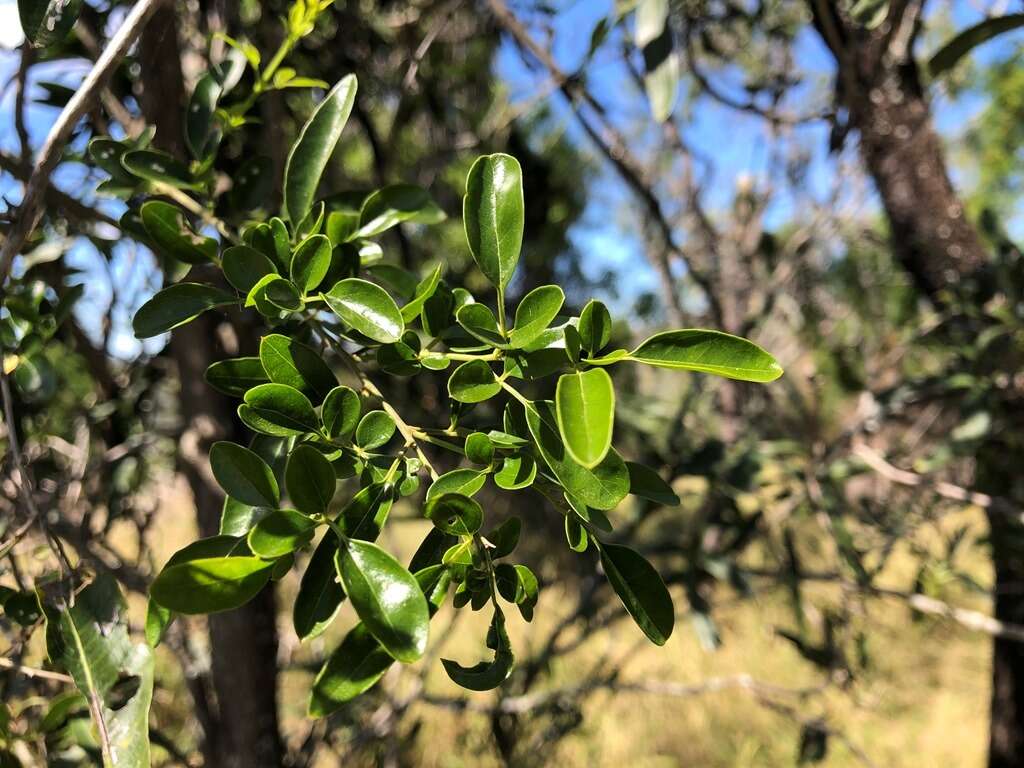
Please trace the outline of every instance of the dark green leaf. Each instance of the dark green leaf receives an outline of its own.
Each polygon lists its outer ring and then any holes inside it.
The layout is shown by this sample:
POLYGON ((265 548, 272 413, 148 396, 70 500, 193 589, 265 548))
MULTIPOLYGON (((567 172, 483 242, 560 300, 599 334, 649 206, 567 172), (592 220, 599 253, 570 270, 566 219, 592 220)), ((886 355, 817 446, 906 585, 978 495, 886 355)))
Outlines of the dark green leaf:
POLYGON ((357 425, 355 435, 355 443, 366 450, 371 450, 381 447, 390 440, 396 429, 396 425, 392 417, 384 411, 376 410, 365 414, 357 425))
POLYGON ((347 504, 339 517, 342 528, 349 537, 372 542, 377 539, 385 523, 394 499, 394 489, 391 484, 374 483, 361 489, 347 504))
POLYGON ((249 532, 247 538, 248 545, 254 554, 267 559, 277 558, 293 552, 311 542, 315 533, 316 523, 307 516, 292 510, 275 510, 261 519, 249 532))
POLYGON ((664 645, 672 633, 675 617, 672 599, 661 577, 651 564, 635 551, 624 546, 599 543, 602 566, 611 585, 634 620, 648 638, 657 645, 664 645))
POLYGON ((1001 34, 1024 26, 1024 12, 990 17, 959 33, 939 49, 928 62, 927 69, 932 78, 938 77, 951 69, 976 47, 1001 34))
POLYGON ((222 266, 226 279, 238 291, 247 295, 260 280, 268 275, 276 275, 276 267, 273 261, 256 249, 246 245, 230 246, 224 251, 222 259, 222 266))
POLYGON ((338 386, 331 390, 325 398, 321 410, 321 418, 328 436, 336 440, 346 439, 356 427, 361 411, 361 402, 357 392, 346 386, 338 386))
POLYGON ((470 249, 477 264, 502 296, 519 260, 523 236, 525 213, 521 167, 515 158, 503 153, 478 157, 471 169, 467 179, 467 191, 463 201, 464 224, 470 249))
POLYGON ((680 502, 679 498, 668 484, 661 477, 658 473, 644 465, 626 461, 630 479, 630 493, 665 506, 677 506, 680 502))
POLYGON ((426 501, 430 501, 434 497, 445 494, 453 493, 471 496, 483 487, 486 480, 486 473, 471 469, 457 469, 441 475, 431 484, 426 493, 426 501))
POLYGON ((435 495, 425 504, 424 511, 425 517, 433 522, 436 527, 448 534, 459 536, 470 535, 478 531, 483 521, 483 513, 479 504, 467 496, 454 493, 447 493, 440 495, 435 495))
POLYGON ((379 286, 358 278, 349 278, 340 281, 323 297, 331 309, 343 322, 371 339, 383 343, 394 343, 400 339, 404 330, 404 322, 400 311, 393 299, 379 286))
POLYGON ((226 441, 221 441, 214 444, 210 451, 210 462, 213 473, 218 482, 228 495, 249 505, 275 507, 280 497, 278 484, 270 468, 263 459, 254 452, 242 446, 226 441))
POLYGON ((288 156, 285 169, 284 209, 290 221, 297 223, 303 219, 312 206, 321 177, 340 137, 353 106, 357 87, 356 76, 348 75, 339 81, 316 108, 302 129, 288 156))
POLYGON ((160 604, 176 612, 187 614, 204 614, 228 610, 239 607, 253 598, 269 580, 274 563, 257 557, 215 557, 194 560, 166 567, 157 577, 151 588, 151 596, 160 604))
POLYGON ((140 209, 140 214, 143 224, 150 239, 163 256, 188 264, 199 264, 208 263, 214 259, 217 253, 217 244, 214 239, 196 234, 186 223, 183 212, 175 206, 159 200, 152 200, 143 204, 140 209))
POLYGON ((204 160, 210 152, 215 126, 214 117, 221 94, 221 84, 208 72, 199 79, 191 96, 186 114, 185 141, 189 150, 197 160, 204 160))
POLYGON ((178 283, 162 290, 140 307, 133 320, 133 326, 136 337, 140 339, 153 337, 190 322, 207 310, 236 303, 235 297, 225 291, 206 285, 195 283, 178 283))
POLYGON ((401 315, 406 324, 413 322, 423 309, 425 304, 433 295, 437 289, 444 264, 441 262, 434 268, 430 274, 417 285, 412 299, 401 307, 401 315))
POLYGON ((150 149, 139 149, 126 152, 122 157, 122 164, 126 170, 142 179, 166 184, 176 188, 199 189, 203 186, 194 180, 187 166, 167 153, 150 149))
POLYGON ((263 365, 258 357, 243 357, 218 361, 209 366, 204 375, 205 380, 215 389, 224 394, 237 397, 242 397, 248 389, 268 381, 263 365))
POLYGON ((285 483, 290 499, 299 510, 308 514, 321 514, 326 512, 334 494, 336 483, 335 469, 321 452, 309 445, 304 444, 296 447, 289 456, 285 477, 285 483))
POLYGON ((718 331, 695 329, 662 332, 650 337, 628 355, 628 359, 660 367, 689 370, 715 374, 728 378, 757 382, 770 382, 782 375, 782 369, 771 355, 748 340, 718 331))
POLYGON ((539 286, 526 295, 516 309, 514 329, 510 332, 509 339, 512 346, 520 349, 527 346, 543 332, 558 314, 564 302, 564 293, 560 287, 553 285, 539 286))
POLYGON ((22 29, 29 42, 36 47, 44 47, 61 40, 70 32, 78 17, 81 6, 81 0, 18 0, 18 8, 22 29))
POLYGON ((586 531, 580 521, 570 514, 566 516, 564 521, 566 538, 570 549, 578 553, 584 552, 588 547, 589 539, 586 531))
POLYGON ((335 557, 338 550, 338 537, 329 529, 314 551, 303 575, 295 601, 293 611, 293 621, 296 633, 301 641, 313 638, 322 633, 335 617, 345 597, 344 590, 339 582, 335 562, 335 557))
POLYGON ((607 308, 601 301, 591 300, 586 305, 580 315, 578 330, 583 348, 590 357, 597 354, 610 342, 612 327, 612 318, 607 308))
POLYGON ((290 386, 311 397, 316 397, 318 401, 325 398, 338 384, 337 379, 327 364, 316 350, 287 336, 279 334, 272 334, 262 338, 260 345, 260 360, 267 375, 271 382, 290 386))
POLYGON ((260 385, 249 390, 245 396, 245 403, 239 407, 239 415, 246 424, 256 431, 266 434, 281 436, 295 435, 318 431, 319 420, 308 398, 295 388, 285 385, 272 383, 260 385))
POLYGON ((405 221, 423 224, 432 224, 440 222, 445 218, 445 214, 433 201, 427 191, 415 185, 403 184, 393 184, 376 191, 366 198, 361 209, 357 237, 373 237, 405 221))
POLYGON ((457 320, 464 330, 475 338, 487 344, 500 349, 508 349, 510 345, 501 334, 496 320, 490 309, 483 304, 471 303, 460 308, 456 314, 457 320))
POLYGON ((305 239, 296 249, 291 259, 290 270, 290 276, 292 281, 304 295, 318 287, 328 272, 331 263, 332 247, 330 240, 323 234, 314 234, 305 239))
POLYGON ((351 539, 342 545, 337 557, 337 566, 345 591, 360 618, 370 632, 393 658, 404 663, 409 663, 420 658, 426 649, 429 616, 427 602, 415 578, 384 550, 372 543, 351 539))
POLYGON ((466 457, 472 462, 476 464, 490 465, 494 457, 495 451, 494 445, 488 436, 480 432, 474 432, 468 436, 465 442, 465 449, 466 457))
POLYGON ((556 391, 556 414, 561 438, 570 455, 576 462, 589 469, 594 468, 604 459, 611 447, 614 419, 615 394, 611 378, 603 368, 595 368, 587 371, 564 374, 559 379, 556 391))
POLYGON ((511 673, 514 663, 514 658, 504 625, 504 619, 500 612, 496 611, 489 634, 497 635, 495 654, 493 661, 481 662, 468 668, 448 659, 442 659, 442 664, 449 677, 458 685, 469 690, 480 691, 492 690, 502 684, 511 673))
POLYGON ((501 386, 488 363, 482 360, 474 360, 463 363, 452 374, 448 381, 448 391, 451 398, 459 402, 468 403, 484 402, 500 392, 501 386))

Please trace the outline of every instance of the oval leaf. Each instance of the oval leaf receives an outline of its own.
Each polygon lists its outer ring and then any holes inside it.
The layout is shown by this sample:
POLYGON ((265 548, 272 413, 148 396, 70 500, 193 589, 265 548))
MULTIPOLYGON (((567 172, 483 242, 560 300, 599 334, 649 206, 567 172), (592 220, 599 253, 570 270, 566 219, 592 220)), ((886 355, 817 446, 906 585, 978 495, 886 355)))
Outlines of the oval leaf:
POLYGON ((772 356, 754 343, 742 338, 718 331, 698 329, 683 329, 663 332, 650 337, 628 355, 628 359, 659 367, 689 370, 715 374, 728 378, 756 382, 769 382, 781 377, 783 370, 772 356))
POLYGON ((210 451, 210 462, 213 473, 217 481, 229 496, 242 502, 254 506, 276 506, 280 497, 278 484, 271 469, 263 459, 254 452, 242 446, 226 441, 221 441, 214 444, 210 451))
POLYGON ((448 381, 448 389, 450 397, 454 400, 465 403, 474 403, 486 401, 501 391, 501 386, 488 363, 482 360, 473 360, 462 364, 453 373, 448 381))
POLYGON ((331 309, 343 322, 369 338, 382 343, 394 343, 400 339, 404 330, 404 322, 398 306, 388 293, 375 284, 358 278, 349 278, 340 281, 323 297, 331 309))
POLYGON ((274 383, 287 385, 319 400, 325 398, 338 384, 337 379, 327 364, 316 350, 287 336, 279 334, 272 334, 262 338, 260 344, 260 360, 269 380, 274 383))
POLYGON ((516 309, 514 327, 509 336, 511 344, 514 348, 523 348, 543 332, 558 314, 564 302, 564 293, 560 287, 553 285, 537 287, 523 298, 516 309))
POLYGON ((278 558, 293 552, 311 541, 315 533, 316 523, 305 515, 293 510, 276 510, 259 520, 248 533, 247 542, 253 553, 263 558, 278 558))
POLYGON ((609 544, 599 544, 602 566, 611 585, 631 616, 647 637, 656 645, 664 645, 672 633, 675 619, 674 608, 670 594, 661 577, 651 564, 638 553, 624 546, 609 544))
POLYGON ((190 322, 207 310, 236 303, 235 297, 219 288, 197 283, 178 283, 162 290, 141 306, 133 319, 133 327, 136 337, 140 339, 153 337, 190 322))
POLYGON ((603 368, 595 368, 587 371, 565 374, 559 378, 556 390, 556 412, 559 430, 562 440, 573 459, 586 468, 591 469, 599 464, 607 454, 611 446, 614 421, 615 392, 610 376, 603 368))
POLYGON ((183 614, 205 614, 228 610, 238 607, 253 599, 269 580, 274 563, 255 557, 218 557, 192 560, 165 568, 157 577, 151 588, 151 596, 160 605, 183 614))
POLYGON ((515 158, 505 154, 494 154, 479 157, 472 166, 467 179, 467 190, 463 202, 464 224, 468 242, 474 258, 483 273, 495 286, 501 295, 511 278, 519 259, 523 236, 525 211, 521 167, 515 158))
POLYGON ((326 511, 334 495, 336 480, 334 468, 325 456, 315 448, 304 444, 296 447, 289 456, 285 474, 285 484, 291 501, 299 510, 308 514, 322 514, 326 511))

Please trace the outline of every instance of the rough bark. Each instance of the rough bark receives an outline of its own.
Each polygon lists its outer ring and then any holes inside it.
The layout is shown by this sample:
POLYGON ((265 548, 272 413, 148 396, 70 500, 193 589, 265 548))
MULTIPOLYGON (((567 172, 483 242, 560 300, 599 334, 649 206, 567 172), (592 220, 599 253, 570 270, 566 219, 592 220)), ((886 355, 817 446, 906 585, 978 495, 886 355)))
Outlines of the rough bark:
MULTIPOLYGON (((239 609, 209 617, 212 683, 216 701, 208 702, 213 721, 204 748, 207 764, 225 768, 277 768, 284 763, 277 714, 277 640, 274 592, 269 587, 250 603, 239 609)), ((200 533, 203 537, 217 534, 224 495, 209 476, 207 465, 208 448, 216 439, 246 440, 229 401, 212 391, 202 377, 208 363, 227 356, 219 344, 215 318, 205 317, 174 331, 170 347, 181 382, 180 404, 185 425, 181 440, 182 468, 193 494, 200 533)), ((140 42, 142 51, 139 101, 147 122, 157 127, 155 143, 165 150, 183 157, 182 120, 185 93, 174 9, 160 10, 140 42)))
MULTIPOLYGON (((988 259, 975 225, 966 217, 964 207, 950 180, 940 139, 933 126, 929 104, 911 51, 921 19, 923 1, 892 0, 887 21, 870 31, 843 16, 834 3, 809 0, 815 26, 837 60, 837 99, 848 109, 850 127, 857 133, 864 165, 875 182, 890 224, 891 243, 895 255, 925 296, 938 305, 944 304, 964 280, 981 278, 988 259)), ((995 638, 993 649, 989 768, 1007 768, 1024 765, 1024 644, 995 638)), ((1010 623, 1024 622, 1024 561, 1021 557, 1022 526, 996 511, 988 514, 993 543, 995 618, 1010 623)), ((1006 495, 1008 476, 997 453, 982 451, 978 457, 978 488, 995 495, 1006 495)))

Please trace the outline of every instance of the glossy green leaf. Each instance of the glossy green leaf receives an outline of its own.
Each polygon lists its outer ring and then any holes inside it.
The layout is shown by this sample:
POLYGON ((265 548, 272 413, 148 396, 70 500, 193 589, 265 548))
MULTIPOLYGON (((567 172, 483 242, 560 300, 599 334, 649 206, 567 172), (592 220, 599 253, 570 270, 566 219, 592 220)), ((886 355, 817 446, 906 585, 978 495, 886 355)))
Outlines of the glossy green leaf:
POLYGON ((285 483, 290 499, 297 509, 308 514, 321 514, 326 512, 335 492, 336 478, 334 468, 325 456, 315 448, 306 444, 296 447, 289 456, 285 476, 285 483))
POLYGON ((466 438, 464 449, 467 459, 476 464, 490 465, 493 460, 495 453, 495 449, 494 445, 486 434, 479 432, 474 432, 466 438))
POLYGON ((123 167, 137 177, 150 181, 162 183, 176 188, 189 189, 200 189, 202 184, 194 180, 187 166, 169 154, 151 149, 139 149, 126 152, 121 159, 123 167))
POLYGON ((386 291, 373 283, 357 278, 348 278, 338 282, 323 297, 332 311, 345 323, 369 338, 382 343, 394 343, 400 339, 405 328, 402 315, 396 303, 386 291))
POLYGON ((190 322, 207 310, 236 303, 236 298, 227 292, 208 285, 184 282, 176 284, 162 290, 141 306, 133 318, 133 327, 136 337, 140 339, 156 336, 190 322))
POLYGON ((366 450, 371 450, 381 447, 390 440, 396 430, 396 425, 393 418, 387 413, 381 410, 374 410, 364 415, 357 425, 355 433, 355 443, 366 450))
POLYGON ((427 191, 418 186, 407 184, 394 184, 379 189, 366 198, 360 213, 359 226, 356 237, 373 237, 405 221, 423 224, 433 224, 444 220, 445 214, 434 202, 427 191))
POLYGON ((222 258, 222 266, 226 279, 237 290, 246 295, 266 276, 276 274, 276 267, 273 261, 258 250, 246 245, 237 245, 225 249, 222 258))
POLYGON ((330 240, 323 234, 313 234, 299 244, 291 258, 290 269, 290 277, 292 281, 304 295, 318 287, 327 274, 331 263, 332 247, 330 240))
POLYGON ((467 179, 467 190, 463 202, 464 224, 469 245, 474 258, 481 270, 502 295, 518 263, 522 244, 525 214, 522 173, 518 160, 506 154, 493 154, 479 157, 472 166, 467 179))
POLYGON ((321 418, 327 435, 333 439, 338 440, 346 439, 355 429, 359 421, 361 410, 361 401, 358 394, 348 386, 337 386, 330 391, 325 398, 321 410, 321 418))
POLYGON ((282 384, 271 383, 260 385, 249 390, 245 396, 245 403, 239 407, 239 415, 246 424, 256 431, 271 435, 286 436, 318 431, 319 420, 308 398, 295 388, 282 384))
POLYGON ((249 505, 275 507, 280 497, 278 484, 271 469, 263 459, 254 452, 242 446, 226 441, 219 441, 212 446, 210 452, 210 463, 215 478, 228 495, 249 505))
POLYGON ((649 338, 629 354, 629 359, 655 366, 711 373, 728 378, 757 382, 770 382, 782 375, 782 369, 771 355, 755 344, 745 339, 718 331, 697 329, 689 329, 662 332, 649 338))
POLYGON ((416 287, 413 297, 400 309, 403 319, 406 324, 413 322, 423 309, 425 304, 434 294, 439 284, 444 265, 441 261, 416 287))
POLYGON ((571 457, 582 466, 591 469, 598 465, 606 456, 611 446, 614 421, 615 391, 610 376, 602 367, 585 371, 565 374, 559 378, 556 391, 556 413, 560 435, 571 457))
MULTIPOLYGON (((286 312, 294 312, 302 309, 303 303, 298 290, 292 282, 284 278, 276 276, 262 287, 262 297, 275 307, 286 312)), ((261 312, 264 310, 260 306, 261 312)))
POLYGON ((405 664, 420 659, 426 649, 429 616, 427 602, 417 580, 389 554, 373 543, 351 539, 342 545, 337 557, 337 567, 344 589, 361 620, 370 632, 393 658, 405 664))
POLYGON ((65 38, 74 26, 81 8, 81 0, 18 0, 17 4, 21 26, 27 40, 35 47, 46 47, 65 38))
POLYGON ((471 303, 460 308, 456 313, 456 318, 460 326, 468 333, 477 339, 496 348, 503 349, 509 348, 510 344, 501 334, 496 320, 490 309, 483 304, 471 303))
POLYGON ((339 517, 339 521, 343 530, 348 537, 369 541, 375 541, 383 528, 393 503, 395 490, 392 484, 374 483, 361 489, 346 505, 339 517))
POLYGON ((244 536, 263 517, 272 511, 270 507, 250 506, 227 495, 222 507, 219 533, 234 536, 244 536))
POLYGON ((229 396, 242 397, 248 389, 263 383, 267 383, 268 379, 259 357, 242 357, 228 359, 216 362, 209 366, 205 372, 204 378, 214 389, 229 396))
POLYGON ((521 349, 537 338, 557 316, 564 302, 564 293, 560 287, 553 285, 546 285, 534 289, 523 298, 516 309, 514 327, 509 336, 510 343, 515 348, 521 349))
POLYGON ((346 124, 354 103, 357 86, 356 76, 348 75, 339 81, 316 108, 302 129, 288 156, 285 169, 284 198, 284 211, 291 222, 299 223, 311 208, 323 173, 346 124))
POLYGON ((100 738, 100 751, 104 768, 146 768, 150 765, 149 728, 149 711, 153 687, 153 651, 144 643, 133 643, 130 637, 126 602, 113 577, 103 574, 77 594, 73 605, 58 611, 47 609, 48 630, 47 635, 48 654, 51 660, 69 672, 78 688, 90 703, 89 709, 100 738), (130 692, 126 701, 123 692, 130 692))
POLYGON ((339 581, 335 563, 335 559, 338 549, 338 537, 329 529, 313 552, 299 585, 293 608, 293 623, 300 642, 318 636, 332 622, 345 598, 345 593, 339 581))
POLYGON ((522 528, 522 520, 517 517, 510 517, 495 529, 489 532, 486 537, 489 542, 495 546, 490 552, 492 560, 505 557, 512 553, 518 544, 522 528))
POLYGON ((511 673, 514 663, 514 658, 504 625, 504 619, 501 613, 496 611, 489 635, 496 635, 497 642, 491 643, 497 646, 493 660, 480 662, 472 667, 465 667, 454 661, 442 658, 442 664, 450 679, 458 685, 469 690, 478 691, 492 690, 502 684, 511 673))
POLYGON ((445 494, 461 494, 467 496, 472 496, 483 487, 487 477, 485 473, 472 469, 464 468, 453 470, 441 475, 431 484, 426 493, 425 500, 429 502, 432 498, 445 494))
POLYGON ((589 538, 586 530, 577 518, 570 514, 565 517, 564 521, 565 533, 568 544, 571 550, 578 553, 586 552, 589 542, 589 538))
POLYGON ((306 515, 293 510, 275 510, 261 519, 248 533, 247 542, 253 553, 263 558, 276 558, 289 554, 311 542, 315 533, 316 523, 306 515))
POLYGON ((497 486, 505 490, 516 490, 528 487, 533 483, 537 473, 537 466, 532 456, 525 454, 504 457, 501 466, 493 476, 494 481, 497 486))
POLYGON ((152 200, 143 204, 140 209, 140 214, 143 224, 152 243, 163 256, 188 264, 202 264, 211 262, 217 255, 217 244, 214 239, 196 234, 188 225, 182 212, 178 207, 159 200, 152 200))
POLYGON ((488 363, 482 360, 474 360, 463 363, 453 372, 448 381, 448 391, 451 398, 459 402, 468 403, 484 402, 500 392, 501 386, 488 363))
POLYGON ((271 334, 262 338, 260 344, 260 360, 268 378, 274 383, 290 386, 319 401, 325 398, 338 384, 337 379, 328 365, 316 350, 288 336, 280 334, 271 334))
POLYGON ((166 567, 157 577, 151 588, 151 596, 160 604, 174 611, 185 614, 204 614, 234 609, 244 604, 256 596, 269 580, 274 563, 257 557, 242 556, 238 557, 217 557, 196 559, 166 567))
POLYGON ((597 354, 610 342, 612 328, 612 318, 607 308, 602 302, 595 300, 590 300, 581 312, 577 330, 579 334, 582 346, 588 357, 597 354))
POLYGON ((599 547, 602 566, 611 585, 630 615, 648 638, 657 645, 665 645, 674 628, 675 614, 671 597, 661 577, 651 564, 635 551, 625 546, 601 543, 599 547))
POLYGON ((632 462, 626 462, 630 479, 630 493, 643 498, 665 506, 678 506, 680 502, 679 498, 668 483, 663 480, 659 474, 652 469, 644 465, 632 462))
POLYGON ((209 153, 211 143, 216 146, 212 140, 217 128, 214 119, 218 102, 222 91, 221 85, 212 74, 206 73, 198 80, 189 101, 185 122, 185 144, 195 159, 204 160, 209 153))
POLYGON ((479 504, 470 497, 455 493, 447 493, 439 495, 435 495, 424 505, 424 516, 442 531, 451 535, 460 536, 471 535, 478 531, 483 521, 483 512, 479 504))
POLYGON ((585 468, 570 457, 560 438, 554 405, 549 401, 535 401, 526 411, 526 420, 535 443, 543 459, 567 491, 580 498, 585 504, 600 510, 611 510, 629 493, 629 474, 624 462, 614 448, 610 450, 602 461, 592 469, 585 468))

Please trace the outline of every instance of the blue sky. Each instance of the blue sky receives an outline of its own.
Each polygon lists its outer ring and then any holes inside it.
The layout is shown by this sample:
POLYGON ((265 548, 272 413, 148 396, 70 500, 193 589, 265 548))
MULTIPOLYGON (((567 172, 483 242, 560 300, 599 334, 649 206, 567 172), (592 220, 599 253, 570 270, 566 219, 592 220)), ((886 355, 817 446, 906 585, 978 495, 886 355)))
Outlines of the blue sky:
MULTIPOLYGON (((583 269, 593 278, 610 269, 629 277, 618 282, 622 302, 629 303, 637 294, 654 289, 653 276, 644 258, 634 216, 641 209, 611 168, 603 166, 598 180, 590 186, 587 211, 572 233, 573 242, 584 256, 583 269)), ((763 120, 735 111, 703 97, 695 105, 682 130, 688 142, 715 161, 707 183, 707 206, 713 211, 728 204, 740 176, 758 179, 766 172, 771 137, 763 120)), ((79 242, 69 251, 68 260, 80 269, 87 288, 81 316, 89 330, 97 330, 94 320, 112 300, 110 285, 117 286, 122 308, 109 344, 112 353, 129 357, 141 349, 128 330, 128 310, 154 289, 152 259, 143 249, 118 246, 118 256, 107 269, 88 242, 79 242)), ((619 56, 619 46, 613 42, 600 52, 588 70, 588 83, 600 101, 612 108, 612 119, 634 141, 641 156, 651 145, 653 130, 639 130, 636 126, 650 125, 645 100, 635 89, 619 56)), ((614 12, 613 0, 567 0, 557 3, 553 55, 566 71, 574 71, 589 47, 591 31, 600 19, 614 12)), ((798 68, 807 74, 807 83, 790 96, 793 112, 826 106, 833 66, 830 56, 810 29, 798 41, 796 52, 798 68)), ((836 175, 836 158, 828 155, 828 127, 820 123, 799 128, 789 140, 807 151, 810 159, 809 187, 822 195, 836 175)), ((505 42, 497 53, 496 69, 516 104, 535 97, 546 78, 543 72, 526 67, 514 45, 505 42)), ((955 137, 984 104, 984 98, 969 94, 954 101, 935 94, 936 123, 947 137, 955 137)), ((101 176, 89 174, 82 165, 67 164, 55 180, 59 187, 84 195, 88 201, 116 217, 124 209, 120 202, 100 199, 91 193, 101 176)), ((556 94, 550 98, 556 126, 588 151, 593 150, 563 98, 556 94)), ((13 124, 13 88, 6 89, 0 102, 0 149, 15 153, 19 147, 13 124)), ((957 29, 981 19, 974 2, 958 0, 950 3, 932 3, 932 15, 948 13, 957 29)), ((42 65, 34 69, 36 80, 76 85, 85 72, 85 66, 62 64, 54 66, 42 65)), ((797 204, 785 185, 778 185, 766 219, 774 227, 792 217, 797 204)), ((38 104, 30 112, 28 127, 32 144, 38 147, 59 110, 38 104)), ((981 64, 1007 54, 1024 36, 1019 33, 986 46, 974 55, 981 64)), ((0 0, 0 42, 10 37, 14 0, 0 0)), ((18 53, 0 50, 0 84, 8 81, 17 69, 18 53)), ((21 191, 7 179, 0 183, 0 192, 17 201, 21 191)), ((729 72, 716 73, 716 82, 737 83, 729 72)), ((42 96, 42 90, 34 86, 32 97, 42 96)), ((668 208, 677 203, 665 199, 668 208)), ((847 152, 855 151, 850 141, 847 152)))

